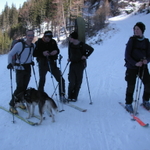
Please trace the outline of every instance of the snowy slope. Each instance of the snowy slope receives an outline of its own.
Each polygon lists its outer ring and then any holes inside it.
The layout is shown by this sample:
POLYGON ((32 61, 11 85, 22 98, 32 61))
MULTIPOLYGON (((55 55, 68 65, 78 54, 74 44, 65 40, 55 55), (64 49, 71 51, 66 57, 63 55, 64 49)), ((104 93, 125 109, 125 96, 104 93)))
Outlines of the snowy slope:
MULTIPOLYGON (((131 116, 117 103, 120 101, 124 103, 125 95, 126 83, 124 80, 124 74, 125 70, 124 63, 124 55, 125 45, 130 37, 133 33, 133 27, 137 21, 142 21, 146 26, 145 37, 150 38, 150 19, 150 15, 141 14, 136 16, 121 16, 110 19, 110 25, 114 27, 115 31, 110 31, 109 34, 105 35, 105 39, 101 45, 92 45, 96 51, 89 57, 87 71, 93 105, 89 105, 90 102, 86 82, 86 76, 84 76, 82 87, 80 92, 79 99, 75 104, 83 108, 87 108, 87 112, 80 112, 65 105, 59 105, 60 109, 66 110, 55 115, 56 122, 52 123, 50 118, 45 113, 46 119, 42 123, 42 125, 33 127, 23 122, 15 117, 16 123, 12 123, 13 117, 9 114, 2 110, 0 110, 1 115, 0 120, 0 150, 42 150, 136 150, 149 150, 150 132, 149 127, 147 128, 141 127, 136 121, 131 121, 131 116)), ((0 71, 1 84, 0 88, 1 94, 1 98, 0 105, 9 108, 8 104, 11 97, 10 90, 10 77, 9 72, 6 68, 7 64, 7 55, 0 55, 1 73, 0 71)), ((150 123, 150 113, 145 111, 143 108, 139 107, 139 116, 145 123, 150 123)), ((51 75, 48 72, 47 77, 47 82, 45 88, 47 93, 51 96, 54 90, 52 83, 51 75)), ((67 48, 61 48, 61 53, 63 57, 62 62, 62 71, 65 67, 67 62, 67 48)), ((36 88, 34 76, 32 75, 31 81, 29 86, 36 88)), ((66 90, 68 86, 67 73, 68 75, 68 67, 63 77, 66 79, 66 90)), ((18 110, 21 116, 28 116, 23 111, 18 110)), ((15 75, 13 72, 13 88, 15 88, 15 75)), ((35 67, 37 81, 38 77, 37 65, 35 67)), ((87 42, 89 43, 96 39, 92 39, 87 42)), ((57 96, 53 98, 57 101, 57 96)), ((36 121, 34 118, 30 120, 36 121)))

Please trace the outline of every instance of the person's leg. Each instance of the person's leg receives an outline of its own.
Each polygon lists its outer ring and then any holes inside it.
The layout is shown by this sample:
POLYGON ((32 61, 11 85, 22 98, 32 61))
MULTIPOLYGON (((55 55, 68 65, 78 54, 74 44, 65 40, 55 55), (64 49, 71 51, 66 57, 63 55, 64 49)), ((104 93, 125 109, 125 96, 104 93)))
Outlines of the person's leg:
POLYGON ((65 93, 65 81, 63 77, 61 76, 61 72, 58 67, 54 64, 52 64, 51 67, 52 74, 58 83, 59 85, 59 94, 60 98, 63 94, 64 97, 65 93))
POLYGON ((73 99, 75 99, 75 102, 77 100, 78 96, 81 86, 83 77, 83 73, 84 69, 82 65, 79 64, 75 70, 75 75, 76 77, 74 90, 73 99))
POLYGON ((75 88, 74 90, 75 86, 76 77, 75 74, 75 70, 73 69, 75 69, 73 64, 70 64, 68 78, 69 83, 68 88, 68 99, 73 99, 74 92, 75 88))
POLYGON ((133 99, 133 95, 135 87, 137 74, 138 74, 138 70, 131 69, 127 69, 126 72, 125 79, 127 82, 126 95, 125 99, 126 103, 126 110, 132 113, 133 113, 133 109, 132 105, 133 99))
POLYGON ((45 79, 46 77, 47 71, 47 67, 42 65, 39 63, 39 81, 38 90, 44 92, 45 79))

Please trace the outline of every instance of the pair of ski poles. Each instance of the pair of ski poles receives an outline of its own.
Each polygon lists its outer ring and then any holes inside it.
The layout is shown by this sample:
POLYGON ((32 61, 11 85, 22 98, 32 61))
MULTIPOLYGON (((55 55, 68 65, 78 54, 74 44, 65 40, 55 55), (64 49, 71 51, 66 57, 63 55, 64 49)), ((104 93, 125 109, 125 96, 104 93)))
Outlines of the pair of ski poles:
POLYGON ((141 94, 142 84, 143 78, 144 76, 145 66, 144 64, 143 68, 139 67, 138 72, 138 76, 136 86, 136 93, 135 98, 134 102, 135 100, 134 110, 133 114, 136 115, 137 113, 138 108, 139 104, 140 94, 141 94), (141 81, 139 84, 139 79, 141 79, 141 81))
MULTIPOLYGON (((53 76, 51 67, 50 62, 48 56, 47 57, 48 69, 49 67, 50 72, 53 85, 54 89, 54 91, 51 97, 53 98, 54 94, 55 94, 57 100, 58 108, 60 108, 59 105, 58 99, 57 95, 56 90, 57 89, 59 85, 60 84, 61 88, 61 92, 60 90, 61 93, 60 98, 62 98, 61 94, 62 96, 62 85, 63 87, 62 82, 62 76, 63 74, 61 72, 61 61, 62 57, 63 56, 59 55, 59 59, 60 69, 60 83, 59 83, 58 82, 57 86, 55 86, 53 76)), ((63 106, 63 102, 62 105, 62 109, 58 112, 60 112, 64 111, 63 106)), ((63 72, 64 73, 68 65, 68 62, 63 72)))
MULTIPOLYGON (((90 93, 90 86, 89 86, 88 75, 87 75, 87 72, 85 67, 86 84, 87 83, 88 93, 89 93, 90 103, 89 104, 93 104, 93 102, 92 102, 91 93, 90 93)), ((63 72, 61 73, 61 77, 60 78, 61 78, 61 82, 62 82, 62 77, 65 71, 66 71, 66 69, 69 63, 69 61, 67 63, 63 72)), ((61 71, 61 59, 62 59, 62 56, 60 55, 60 57, 59 57, 60 71, 61 71)), ((56 90, 58 88, 58 83, 57 86, 54 88, 54 92, 53 91, 52 98, 56 91, 56 90)), ((48 64, 50 69, 50 64, 48 64)), ((61 88, 62 88, 62 85, 61 85, 61 88)), ((62 83, 61 83, 62 84, 62 83)))

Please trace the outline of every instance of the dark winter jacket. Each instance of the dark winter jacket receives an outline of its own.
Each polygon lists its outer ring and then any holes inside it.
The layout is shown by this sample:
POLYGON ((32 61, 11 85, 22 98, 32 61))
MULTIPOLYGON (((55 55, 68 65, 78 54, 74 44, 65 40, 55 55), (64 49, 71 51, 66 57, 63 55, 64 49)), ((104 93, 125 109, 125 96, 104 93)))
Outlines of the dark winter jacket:
POLYGON ((125 52, 125 61, 126 61, 125 65, 127 68, 134 69, 138 69, 138 67, 134 65, 138 62, 143 59, 147 59, 148 62, 150 62, 150 44, 148 39, 146 38, 141 38, 134 36, 132 38, 131 36, 127 44, 125 52))
POLYGON ((35 50, 34 51, 33 56, 38 58, 38 60, 41 60, 46 59, 44 60, 48 59, 43 55, 44 50, 45 51, 53 52, 51 51, 56 50, 59 52, 57 54, 53 56, 49 56, 49 59, 52 60, 56 60, 60 51, 59 51, 56 41, 53 39, 51 39, 49 43, 48 41, 47 43, 42 40, 43 39, 37 39, 39 40, 35 42, 36 46, 35 50))
POLYGON ((74 63, 77 63, 83 61, 81 58, 83 57, 81 56, 86 56, 87 57, 91 55, 91 54, 94 50, 92 47, 88 45, 81 42, 77 45, 75 45, 71 43, 69 45, 69 51, 68 52, 70 61, 74 63))

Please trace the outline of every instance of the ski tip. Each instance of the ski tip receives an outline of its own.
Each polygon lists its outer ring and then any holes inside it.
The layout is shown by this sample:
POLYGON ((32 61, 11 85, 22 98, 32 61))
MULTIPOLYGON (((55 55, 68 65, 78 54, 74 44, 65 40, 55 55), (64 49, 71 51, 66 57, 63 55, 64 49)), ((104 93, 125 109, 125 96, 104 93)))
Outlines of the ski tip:
POLYGON ((148 127, 150 125, 148 123, 143 126, 144 127, 148 127))
POLYGON ((31 123, 32 126, 38 126, 40 124, 36 123, 31 123))
POLYGON ((83 111, 82 109, 82 112, 86 112, 87 110, 88 109, 84 109, 83 111))
POLYGON ((63 110, 58 111, 61 112, 66 111, 62 109, 63 110))

